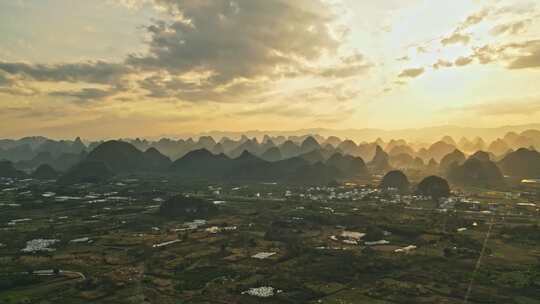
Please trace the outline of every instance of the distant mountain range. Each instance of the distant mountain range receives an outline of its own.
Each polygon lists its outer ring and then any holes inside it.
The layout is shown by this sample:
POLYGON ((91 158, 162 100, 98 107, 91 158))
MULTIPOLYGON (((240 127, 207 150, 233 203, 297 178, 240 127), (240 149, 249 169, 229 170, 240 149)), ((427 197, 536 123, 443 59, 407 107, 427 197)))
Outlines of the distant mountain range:
POLYGON ((455 138, 467 137, 473 134, 487 141, 491 141, 510 132, 520 133, 527 130, 536 129, 540 129, 540 123, 536 124, 511 125, 505 126, 484 128, 480 127, 467 127, 448 125, 419 128, 411 128, 391 130, 376 128, 348 129, 328 129, 322 128, 304 129, 287 131, 253 130, 240 132, 214 131, 195 133, 174 134, 168 137, 185 138, 197 138, 201 136, 210 136, 216 138, 228 137, 237 139, 243 136, 262 139, 264 135, 275 136, 295 137, 310 134, 317 134, 324 137, 336 136, 342 138, 347 138, 357 142, 368 141, 375 141, 378 137, 386 140, 402 138, 412 142, 418 141, 421 142, 433 142, 440 138, 442 133, 455 138))
MULTIPOLYGON (((478 136, 457 138, 447 135, 441 135, 432 142, 418 142, 397 138, 386 141, 380 138, 370 141, 366 140, 358 141, 332 136, 325 137, 319 134, 308 134, 289 136, 277 136, 263 135, 261 139, 244 135, 236 139, 225 137, 216 138, 208 136, 203 136, 198 138, 178 139, 163 138, 155 141, 143 139, 122 139, 121 141, 131 144, 141 151, 156 155, 156 150, 170 159, 175 160, 194 150, 205 149, 215 154, 223 153, 232 158, 236 158, 246 151, 268 161, 276 161, 286 159, 320 149, 327 158, 335 152, 361 157, 366 161, 374 158, 377 145, 390 157, 390 161, 398 164, 411 161, 407 155, 419 166, 419 161, 428 162, 433 159, 439 163, 446 154, 458 149, 469 155, 479 150, 489 152, 498 158, 509 152, 522 148, 540 148, 540 130, 526 130, 520 133, 509 132, 489 141, 478 136)), ((24 170, 35 168, 42 163, 46 163, 58 170, 64 171, 82 159, 104 141, 100 141, 83 143, 82 139, 56 141, 42 137, 28 137, 17 140, 9 139, 0 140, 0 159, 6 159, 17 163, 17 167, 24 170)), ((167 162, 166 159, 153 159, 159 162, 167 162)))
POLYGON ((320 135, 278 136, 264 135, 261 140, 244 136, 236 140, 226 137, 217 140, 209 136, 175 140, 165 138, 155 141, 132 139, 84 143, 81 139, 56 141, 41 137, 29 137, 16 140, 0 140, 0 160, 4 159, 0 168, 0 176, 17 177, 26 174, 41 178, 54 177, 62 173, 61 181, 98 181, 119 174, 131 174, 146 173, 168 175, 193 180, 266 181, 275 181, 291 183, 325 183, 335 180, 365 178, 373 174, 382 175, 395 169, 422 175, 435 174, 447 177, 454 185, 500 185, 503 181, 503 174, 516 177, 540 178, 540 155, 535 149, 540 147, 540 130, 526 130, 520 133, 510 132, 489 142, 479 137, 471 139, 463 137, 456 141, 452 136, 445 135, 433 143, 416 143, 400 139, 365 141, 359 143, 334 136, 324 137, 320 135))

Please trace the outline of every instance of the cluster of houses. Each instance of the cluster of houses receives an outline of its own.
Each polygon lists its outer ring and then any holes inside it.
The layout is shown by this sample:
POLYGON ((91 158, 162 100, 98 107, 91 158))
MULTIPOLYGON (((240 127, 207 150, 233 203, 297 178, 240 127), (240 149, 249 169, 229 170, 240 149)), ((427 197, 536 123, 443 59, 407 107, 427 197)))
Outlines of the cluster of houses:
POLYGON ((365 187, 359 188, 347 188, 324 186, 318 187, 310 187, 301 192, 296 192, 292 190, 286 190, 283 196, 287 199, 295 199, 317 201, 331 201, 342 200, 355 201, 364 199, 365 197, 379 193, 379 190, 377 189, 365 187))
POLYGON ((261 286, 263 287, 251 288, 241 293, 243 294, 257 297, 262 298, 268 298, 273 296, 282 292, 281 290, 268 286, 261 286))
POLYGON ((46 252, 50 252, 55 251, 55 249, 49 247, 60 241, 57 239, 34 239, 26 242, 26 247, 20 250, 23 252, 28 253, 32 253, 41 251, 46 252))

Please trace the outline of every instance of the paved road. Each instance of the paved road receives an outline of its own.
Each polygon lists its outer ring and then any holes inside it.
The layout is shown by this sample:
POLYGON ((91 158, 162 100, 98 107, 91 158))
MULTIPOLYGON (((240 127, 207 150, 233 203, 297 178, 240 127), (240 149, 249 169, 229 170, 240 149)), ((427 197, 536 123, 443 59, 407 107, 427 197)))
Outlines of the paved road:
POLYGON ((66 270, 60 270, 59 274, 60 273, 62 275, 71 276, 75 276, 81 278, 82 280, 86 280, 86 276, 83 273, 79 272, 72 271, 66 270))

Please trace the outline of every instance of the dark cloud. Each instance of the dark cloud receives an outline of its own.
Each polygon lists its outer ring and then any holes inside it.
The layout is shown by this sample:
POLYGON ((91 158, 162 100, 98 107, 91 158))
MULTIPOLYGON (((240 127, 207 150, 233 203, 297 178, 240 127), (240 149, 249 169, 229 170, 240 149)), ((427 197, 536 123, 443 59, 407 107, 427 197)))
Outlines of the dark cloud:
POLYGON ((158 21, 146 28, 151 37, 149 54, 140 55, 134 54, 127 59, 129 63, 145 70, 165 70, 176 75, 191 72, 207 72, 212 75, 206 80, 214 86, 227 84, 238 78, 251 79, 261 77, 278 76, 285 66, 294 69, 301 66, 301 62, 317 60, 324 54, 335 52, 340 44, 331 32, 329 25, 335 18, 326 4, 321 0, 311 1, 303 0, 294 2, 281 0, 265 1, 240 0, 234 1, 225 0, 207 1, 191 0, 183 1, 159 0, 157 2, 183 18, 172 22, 158 21))
POLYGON ((25 85, 24 83, 17 79, 12 75, 4 71, 0 70, 0 93, 19 96, 30 96, 35 95, 40 92, 38 89, 25 85))
POLYGON ((109 88, 96 88, 92 84, 80 90, 61 90, 47 93, 53 96, 87 100, 95 100, 109 97, 124 89, 153 98, 177 98, 187 101, 236 101, 240 98, 251 98, 245 94, 258 94, 280 79, 307 76, 322 78, 349 78, 366 72, 372 66, 363 56, 356 52, 349 56, 338 59, 331 65, 320 65, 321 58, 337 58, 347 28, 334 26, 337 18, 331 5, 326 0, 299 0, 295 1, 277 0, 256 1, 248 0, 161 0, 129 1, 122 2, 129 7, 140 7, 141 3, 152 3, 169 13, 145 28, 149 35, 147 52, 128 55, 124 62, 116 63, 100 61, 75 63, 43 64, 0 62, 0 90, 14 90, 13 77, 21 82, 63 82, 107 85, 109 88))
POLYGON ((146 96, 153 98, 177 98, 184 101, 195 102, 205 102, 209 101, 220 102, 236 102, 241 99, 247 102, 252 101, 250 96, 260 93, 267 87, 267 82, 261 81, 248 81, 244 80, 235 82, 222 87, 217 87, 210 83, 205 81, 198 82, 188 81, 181 78, 168 76, 166 75, 158 74, 141 79, 138 83, 139 87, 147 92, 146 96))
POLYGON ((9 77, 8 77, 7 73, 3 72, 0 72, 0 87, 6 86, 12 84, 13 80, 9 77))
POLYGON ((157 74, 145 78, 139 81, 138 83, 140 87, 148 92, 147 96, 150 97, 160 98, 174 96, 178 94, 187 94, 187 93, 201 90, 205 86, 202 84, 197 84, 192 82, 188 82, 184 80, 176 78, 172 78, 168 75, 163 75, 157 74))
POLYGON ((409 68, 411 69, 406 69, 401 72, 398 76, 398 77, 403 78, 415 78, 419 76, 425 72, 424 68, 409 68))
POLYGON ((130 71, 130 68, 122 64, 110 63, 102 61, 96 61, 92 62, 70 63, 50 65, 22 63, 23 62, 14 63, 0 62, 0 71, 10 76, 11 81, 2 87, 0 78, 0 91, 15 95, 34 95, 44 93, 28 85, 28 81, 49 82, 63 82, 107 85, 108 89, 100 89, 91 87, 78 90, 60 90, 47 93, 48 95, 58 97, 65 97, 85 101, 102 99, 113 95, 124 88, 123 79, 130 71))
POLYGON ((47 81, 58 82, 62 81, 69 82, 84 82, 102 84, 107 84, 118 81, 128 70, 127 66, 120 64, 115 64, 102 61, 97 61, 93 62, 67 63, 53 65, 37 64, 32 64, 19 62, 15 63, 4 62, 0 62, 0 70, 11 75, 26 79, 38 81, 47 81))
POLYGON ((114 95, 116 92, 116 90, 107 90, 95 88, 84 88, 80 90, 76 90, 54 91, 49 93, 50 96, 63 97, 72 98, 77 99, 83 101, 88 101, 102 99, 114 95))
POLYGON ((302 0, 293 2, 284 0, 258 1, 245 0, 235 1, 224 0, 210 1, 190 0, 186 1, 156 0, 157 4, 167 9, 175 17, 173 22, 157 21, 146 28, 151 37, 148 54, 131 54, 126 61, 136 69, 153 74, 138 82, 140 87, 148 92, 148 97, 161 98, 175 97, 187 101, 235 101, 255 98, 254 94, 262 93, 264 89, 281 79, 308 76, 323 78, 348 78, 365 73, 372 65, 358 52, 339 59, 331 65, 321 66, 318 61, 324 56, 336 54, 341 44, 339 37, 335 37, 335 28, 331 26, 336 18, 326 1, 318 0, 314 1, 302 0))

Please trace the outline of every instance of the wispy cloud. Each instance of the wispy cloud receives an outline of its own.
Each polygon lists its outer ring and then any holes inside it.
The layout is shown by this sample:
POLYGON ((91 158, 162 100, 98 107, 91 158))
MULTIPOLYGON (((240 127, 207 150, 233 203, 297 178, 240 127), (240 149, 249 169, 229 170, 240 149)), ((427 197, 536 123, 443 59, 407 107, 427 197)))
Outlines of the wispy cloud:
POLYGON ((445 111, 449 110, 454 112, 467 113, 474 113, 475 115, 486 116, 506 116, 510 115, 527 116, 531 116, 540 112, 540 96, 533 96, 535 97, 530 97, 490 101, 472 105, 469 105, 457 108, 446 109, 445 111))
POLYGON ((470 36, 466 34, 462 34, 458 32, 456 32, 451 35, 442 39, 441 44, 445 46, 454 44, 458 44, 460 43, 464 45, 468 44, 471 40, 470 36))
POLYGON ((398 77, 403 78, 415 78, 421 75, 425 72, 425 69, 423 68, 410 68, 402 71, 398 76, 398 77))

